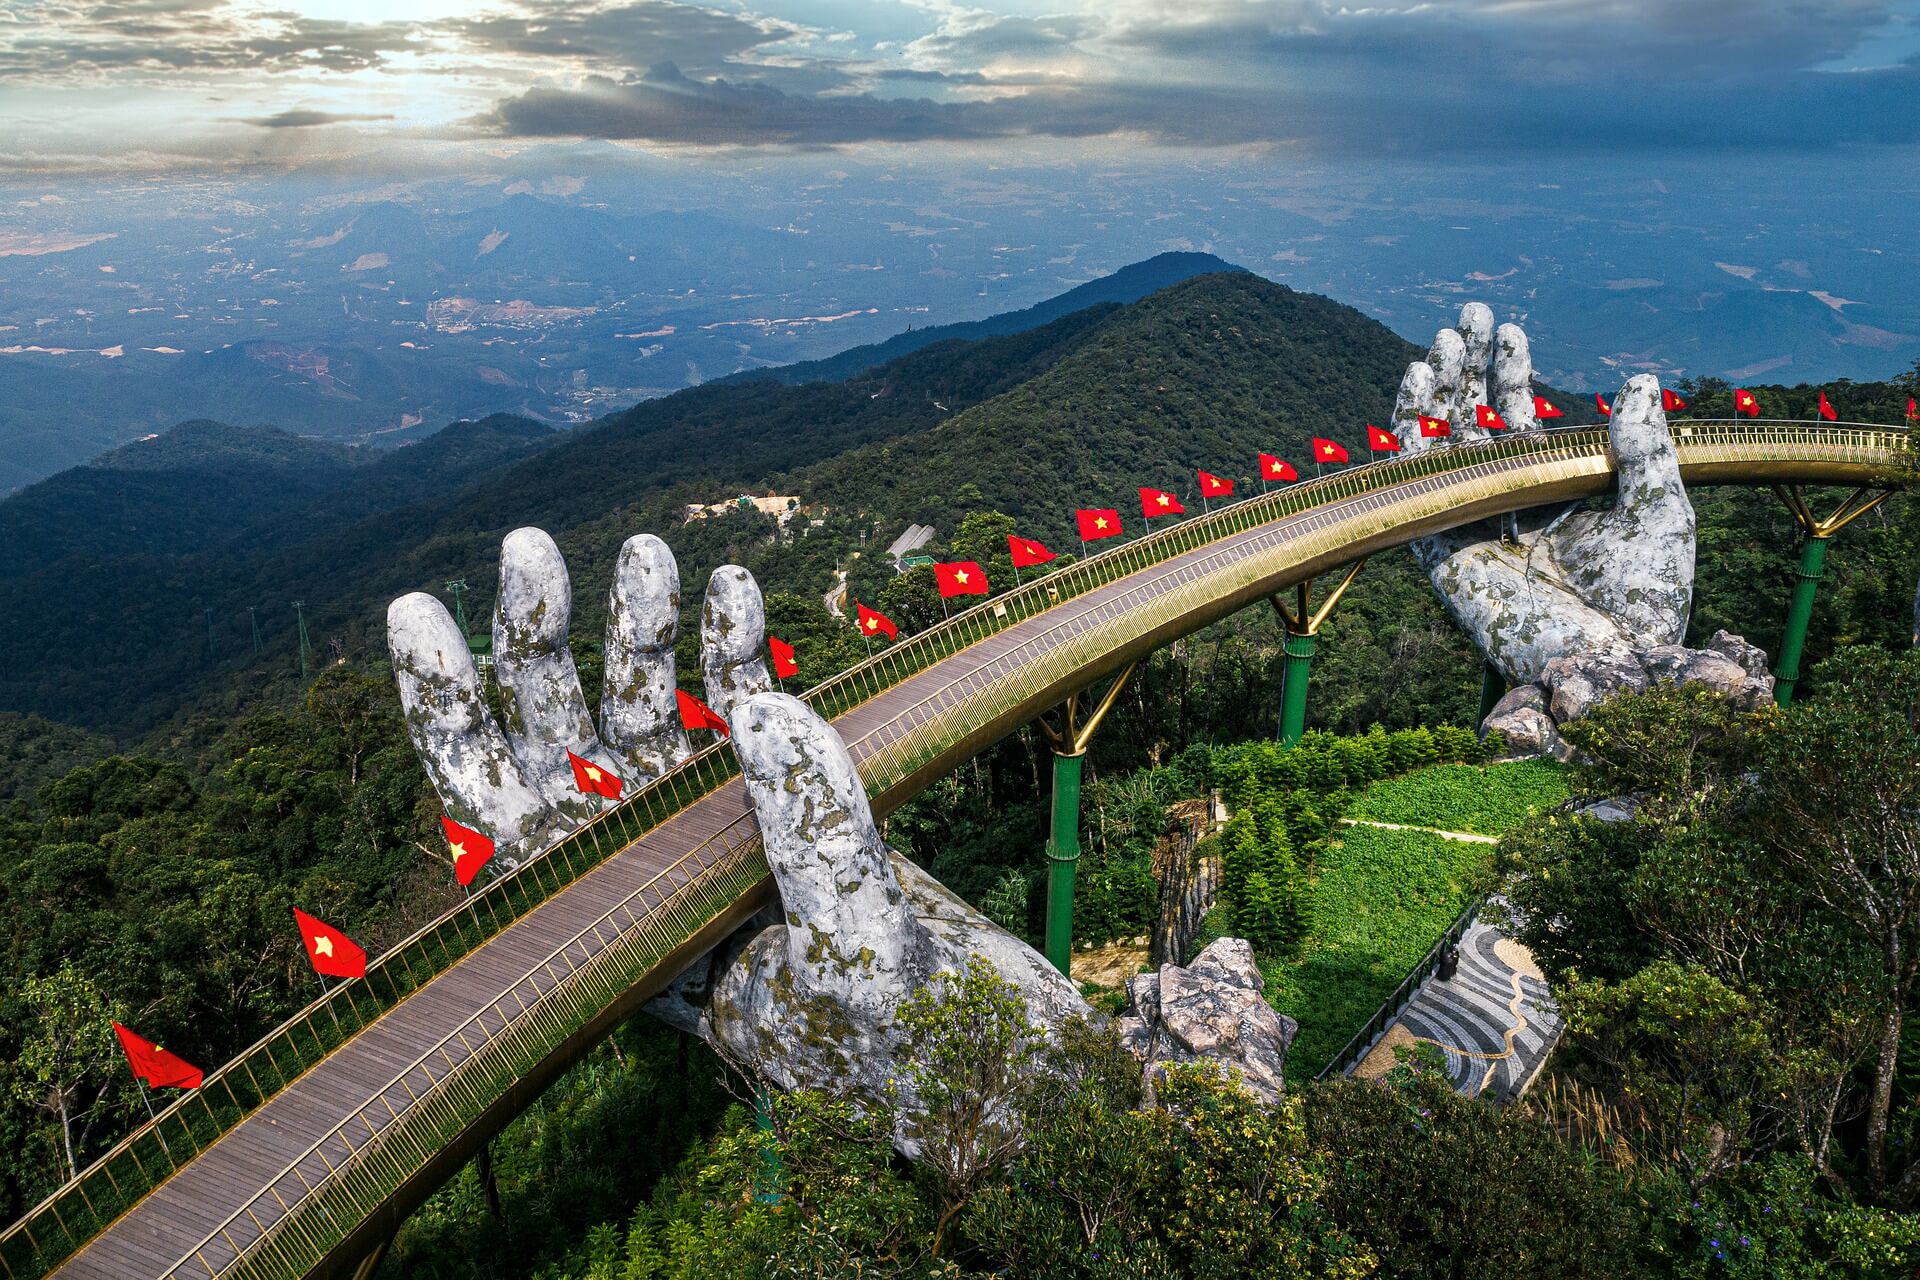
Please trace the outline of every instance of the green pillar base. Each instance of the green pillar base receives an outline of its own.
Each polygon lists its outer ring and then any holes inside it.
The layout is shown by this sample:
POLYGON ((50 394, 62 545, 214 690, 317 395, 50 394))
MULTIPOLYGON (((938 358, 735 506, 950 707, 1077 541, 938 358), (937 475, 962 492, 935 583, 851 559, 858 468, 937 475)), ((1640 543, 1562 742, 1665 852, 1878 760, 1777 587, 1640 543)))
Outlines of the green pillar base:
POLYGON ((1279 740, 1283 746, 1295 745, 1304 733, 1311 661, 1317 649, 1317 637, 1312 634, 1300 634, 1289 631, 1283 642, 1284 666, 1279 740))
POLYGON ((1491 661, 1483 661, 1482 680, 1479 709, 1474 726, 1479 731, 1499 700, 1508 691, 1505 677, 1491 661))
POLYGON ((1047 843, 1048 881, 1044 949, 1045 958, 1064 975, 1070 975, 1074 884, 1080 852, 1079 832, 1081 783, 1084 754, 1054 753, 1051 835, 1047 843))
POLYGON ((761 1151, 761 1162, 755 1195, 756 1201, 763 1204, 780 1203, 784 1172, 773 1124, 770 1092, 764 1087, 756 1087, 753 1096, 756 1132, 761 1151))
POLYGON ((1800 674, 1799 670, 1818 584, 1823 576, 1829 538, 1809 535, 1804 542, 1785 630, 1775 671, 1775 699, 1778 706, 1784 708, 1790 704, 1800 674))

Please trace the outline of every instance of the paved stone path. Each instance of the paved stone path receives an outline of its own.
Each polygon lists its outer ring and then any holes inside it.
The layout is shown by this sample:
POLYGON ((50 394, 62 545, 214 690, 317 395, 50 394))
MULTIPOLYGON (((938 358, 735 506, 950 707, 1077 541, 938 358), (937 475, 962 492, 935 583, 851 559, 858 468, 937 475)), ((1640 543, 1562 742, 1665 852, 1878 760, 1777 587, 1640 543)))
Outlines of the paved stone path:
POLYGON ((1377 1078, 1394 1065, 1394 1047, 1421 1040, 1438 1046, 1446 1057, 1449 1076, 1460 1094, 1503 1102, 1511 1101, 1529 1084, 1557 1040, 1561 1027, 1560 1015, 1538 967, 1524 947, 1500 934, 1483 920, 1475 920, 1461 941, 1459 968, 1449 981, 1430 975, 1379 1042, 1352 1071, 1361 1078, 1377 1078))

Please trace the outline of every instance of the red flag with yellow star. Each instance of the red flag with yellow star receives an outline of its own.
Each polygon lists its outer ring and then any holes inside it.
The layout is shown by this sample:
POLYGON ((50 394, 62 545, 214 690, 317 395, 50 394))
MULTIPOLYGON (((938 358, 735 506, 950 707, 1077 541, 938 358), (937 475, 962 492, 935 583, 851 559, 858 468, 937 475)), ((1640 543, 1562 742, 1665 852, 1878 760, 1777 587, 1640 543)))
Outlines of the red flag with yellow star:
POLYGON ((1232 480, 1216 476, 1203 470, 1196 472, 1202 493, 1206 497, 1218 497, 1231 496, 1235 486, 1232 480))
POLYGON ((1542 420, 1548 420, 1563 417, 1565 412, 1542 397, 1535 394, 1533 398, 1536 418, 1542 420))
POLYGON ((963 595, 985 595, 989 593, 987 578, 981 566, 975 561, 936 563, 934 567, 938 591, 942 598, 950 598, 963 595))
POLYGON ((1311 444, 1315 463, 1344 463, 1348 461, 1348 452, 1342 444, 1320 437, 1312 437, 1311 444))
POLYGON ((1597 411, 1604 417, 1610 418, 1612 410, 1610 405, 1600 393, 1595 393, 1594 398, 1597 411))
POLYGON ((712 730, 723 736, 730 736, 726 722, 703 701, 683 690, 676 689, 676 698, 683 727, 690 731, 703 729, 712 730))
POLYGON ((1669 389, 1662 387, 1662 405, 1663 411, 1671 413, 1686 409, 1688 402, 1669 389))
MULTIPOLYGON (((593 794, 618 801, 623 789, 623 781, 606 768, 582 757, 569 750, 566 754, 573 773, 577 789, 584 794, 593 794)), ((681 692, 683 720, 686 695, 681 692)))
POLYGON ((897 639, 897 627, 888 617, 856 601, 856 616, 858 629, 866 637, 883 635, 890 639, 897 639))
POLYGON ((1148 487, 1140 487, 1138 491, 1144 518, 1184 513, 1184 507, 1174 495, 1164 491, 1148 487))
POLYGON ((479 872, 495 854, 495 843, 492 839, 443 815, 441 820, 452 858, 457 882, 464 888, 470 885, 479 872))
POLYGON ((1033 540, 1008 534, 1008 544, 1012 563, 1015 568, 1026 567, 1047 563, 1055 559, 1056 555, 1043 545, 1033 540))
POLYGON ((1818 412, 1823 419, 1830 422, 1837 421, 1837 414, 1823 390, 1819 395, 1818 412))
POLYGON ((201 1070, 174 1054, 158 1047, 115 1021, 112 1025, 127 1057, 132 1073, 151 1087, 193 1089, 200 1087, 204 1078, 201 1070))
POLYGON ((1756 396, 1749 390, 1742 388, 1736 388, 1734 395, 1735 410, 1751 418, 1757 418, 1759 414, 1759 408, 1756 396))
POLYGON ((769 635, 766 640, 773 660, 774 674, 781 679, 797 675, 799 670, 793 646, 776 637, 769 635))
POLYGON ((1083 543, 1116 536, 1123 532, 1117 509, 1082 509, 1076 511, 1079 535, 1083 543))
POLYGON ((1476 405, 1476 425, 1483 429, 1494 430, 1506 430, 1508 425, 1499 413, 1490 406, 1485 404, 1476 405))
POLYGON ((1273 455, 1261 453, 1259 457, 1262 478, 1266 480, 1293 482, 1299 478, 1293 465, 1273 455))
POLYGON ((1398 452, 1403 448, 1398 436, 1369 423, 1366 428, 1370 450, 1374 452, 1398 452))
POLYGON ((343 932, 296 907, 293 912, 308 958, 317 972, 323 975, 344 978, 363 978, 366 972, 367 960, 365 950, 353 942, 343 932))
POLYGON ((1438 438, 1449 437, 1451 433, 1450 420, 1424 415, 1420 415, 1418 419, 1420 433, 1423 438, 1438 438))

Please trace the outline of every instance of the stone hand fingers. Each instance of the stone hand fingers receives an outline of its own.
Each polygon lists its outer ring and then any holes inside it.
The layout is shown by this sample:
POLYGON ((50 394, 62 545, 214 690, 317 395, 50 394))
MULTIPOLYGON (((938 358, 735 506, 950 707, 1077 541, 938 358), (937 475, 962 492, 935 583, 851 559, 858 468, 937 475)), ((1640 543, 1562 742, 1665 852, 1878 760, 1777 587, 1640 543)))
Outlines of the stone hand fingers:
POLYGON ((797 698, 765 691, 742 700, 729 715, 731 735, 781 896, 788 964, 820 992, 830 994, 884 1022, 892 996, 907 987, 924 963, 926 936, 894 870, 851 755, 835 730, 797 698))
POLYGON ((557 834, 556 817, 541 794, 526 778, 506 738, 485 705, 475 665, 465 637, 440 601, 425 593, 413 593, 394 600, 388 610, 388 643, 409 735, 449 816, 492 837, 502 852, 523 856, 537 852, 557 834))
POLYGON ((578 792, 567 755, 570 751, 620 776, 625 775, 612 754, 602 745, 588 713, 567 641, 571 614, 571 585, 566 565, 550 535, 531 527, 514 530, 502 542, 499 587, 493 622, 493 649, 496 675, 503 693, 506 737, 527 778, 555 809, 577 823, 592 815, 598 803, 578 792))
POLYGON ((744 699, 774 688, 764 660, 765 609, 761 591, 749 572, 736 565, 721 565, 710 576, 702 613, 701 648, 706 703, 719 715, 727 718, 744 699))
POLYGON ((677 563, 663 540, 645 533, 628 539, 621 549, 610 592, 601 711, 601 738, 623 765, 628 779, 637 784, 653 780, 687 758, 691 748, 677 709, 675 647, 679 633, 681 597, 677 563))

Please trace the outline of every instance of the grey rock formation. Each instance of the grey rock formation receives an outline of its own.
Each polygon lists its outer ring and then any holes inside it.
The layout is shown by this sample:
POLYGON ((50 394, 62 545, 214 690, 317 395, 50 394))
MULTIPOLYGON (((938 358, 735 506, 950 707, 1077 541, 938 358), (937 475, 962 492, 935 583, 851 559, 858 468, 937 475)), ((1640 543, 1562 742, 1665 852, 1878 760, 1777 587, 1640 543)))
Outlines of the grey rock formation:
POLYGON ((702 632, 702 662, 708 705, 723 718, 730 716, 734 708, 748 697, 774 688, 762 654, 765 620, 763 597, 756 582, 743 567, 723 564, 711 574, 703 609, 702 632))
POLYGON ((1595 704, 1620 692, 1645 692, 1650 682, 1647 672, 1629 651, 1579 652, 1549 660, 1542 674, 1541 683, 1549 693, 1549 708, 1558 724, 1583 716, 1595 704))
MULTIPOLYGON (((893 1013, 913 991, 980 956, 1018 991, 1035 1023, 1045 1028, 1092 1012, 1071 981, 882 842, 855 766, 835 731, 799 700, 766 690, 761 593, 745 570, 726 565, 712 575, 703 611, 702 660, 708 703, 726 714, 779 892, 779 904, 697 962, 646 1008, 670 1024, 701 1035, 743 1069, 780 1084, 876 1098, 901 1077, 893 1013)), ((557 547, 539 530, 518 530, 503 542, 501 599, 494 628, 508 725, 489 716, 465 641, 442 604, 423 593, 402 597, 389 610, 389 643, 412 738, 450 815, 493 836, 508 864, 539 853, 598 805, 574 792, 565 751, 621 768, 628 781, 648 780, 688 755, 673 695, 679 600, 678 571, 665 544, 643 535, 623 546, 610 598, 606 685, 599 734, 587 718, 567 644, 571 586, 557 547), (553 783, 556 761, 567 774, 564 794, 553 783)), ((1164 1061, 1218 1056, 1266 1092, 1277 1093, 1290 1026, 1261 1002, 1250 954, 1221 943, 1189 972, 1169 965, 1155 978, 1170 1012, 1155 1032, 1164 1061), (1211 1009, 1227 1020, 1213 1033, 1202 1025, 1211 1009)), ((905 1097, 897 1140, 910 1154, 913 1098, 905 1097)))
POLYGON ((1128 979, 1129 1007, 1117 1024, 1121 1044, 1145 1063, 1150 1081, 1165 1065, 1206 1060, 1223 1063, 1257 1095, 1273 1102, 1282 1095, 1284 1056, 1298 1028, 1294 1020, 1277 1013, 1261 995, 1263 981, 1246 941, 1223 937, 1207 946, 1189 967, 1162 965, 1158 972, 1128 979))
POLYGON ((1482 725, 1483 732, 1500 732, 1512 754, 1523 756, 1549 756, 1563 759, 1567 750, 1557 731, 1557 727, 1548 709, 1547 693, 1541 685, 1525 684, 1510 690, 1496 704, 1482 725))

